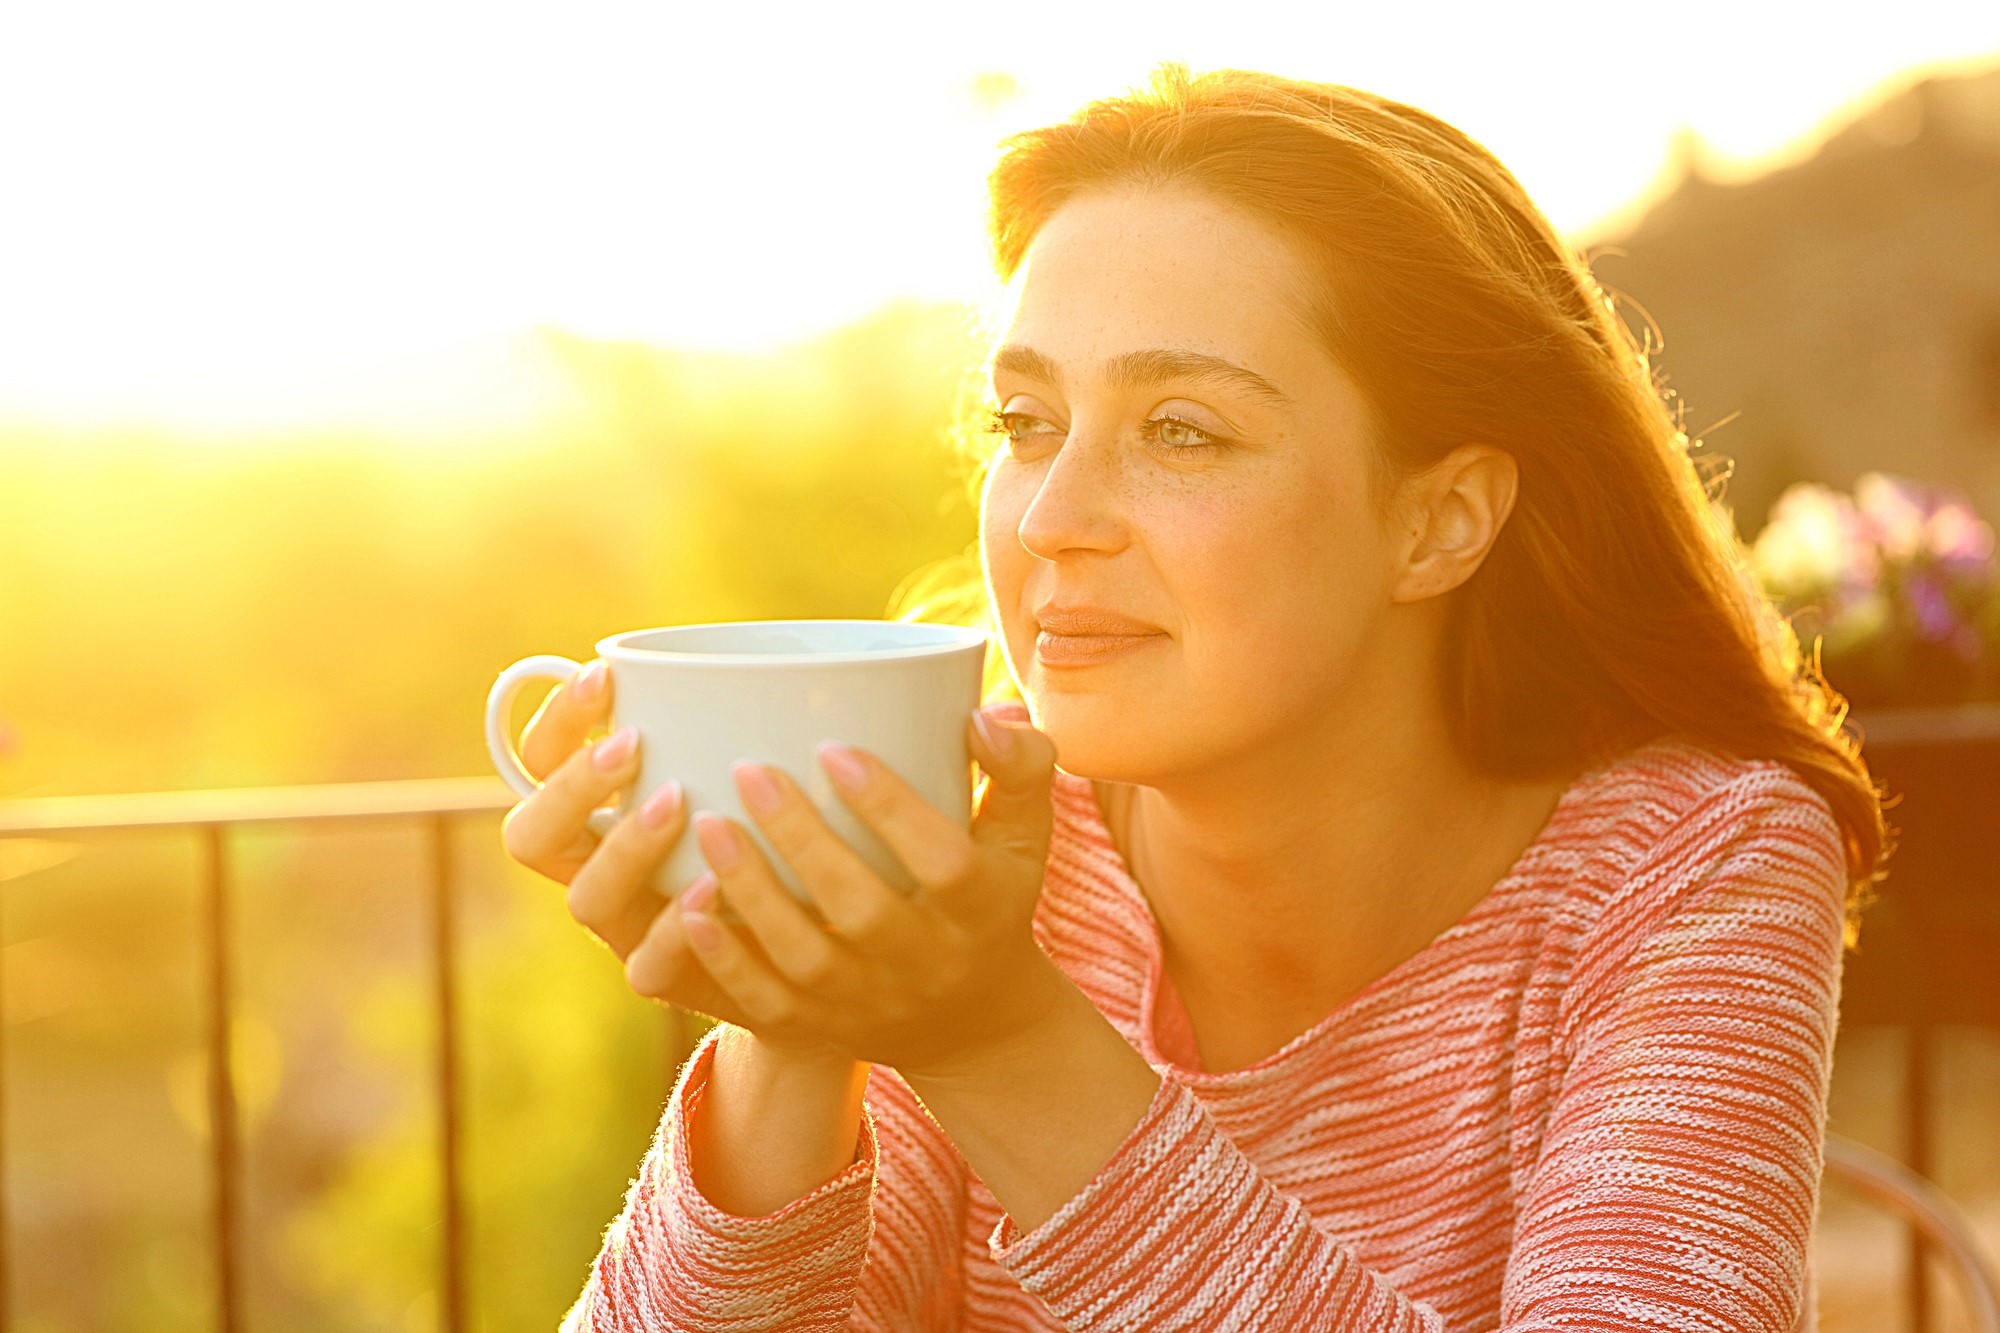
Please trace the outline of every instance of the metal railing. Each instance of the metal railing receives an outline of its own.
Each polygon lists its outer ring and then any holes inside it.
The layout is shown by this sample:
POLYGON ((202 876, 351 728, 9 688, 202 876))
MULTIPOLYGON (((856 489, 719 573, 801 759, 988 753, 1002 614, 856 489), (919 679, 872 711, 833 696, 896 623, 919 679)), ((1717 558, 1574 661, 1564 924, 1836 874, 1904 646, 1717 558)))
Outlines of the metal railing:
MULTIPOLYGON (((223 1333, 244 1333, 241 1273, 242 1166, 230 1029, 233 1000, 228 832, 235 826, 259 823, 391 819, 421 823, 426 830, 436 1042, 432 1073, 436 1090, 442 1241, 439 1257, 440 1316, 443 1333, 466 1333, 470 1323, 466 1286, 467 1234, 461 1172, 460 1084, 456 982, 456 888, 450 836, 454 819, 503 813, 519 799, 500 779, 484 777, 72 797, 0 800, 0 837, 184 828, 199 835, 204 886, 201 933, 216 1326, 223 1333)), ((0 1333, 12 1328, 8 1255, 4 951, 0 951, 0 1333)), ((693 1019, 680 1010, 667 1006, 665 1074, 669 1087, 689 1049, 693 1019)), ((1929 1322, 1922 1281, 1923 1232, 1912 1226, 1910 1312, 1919 1330, 1929 1322)), ((1925 1060, 1913 1057, 1905 1097, 1920 1123, 1929 1120, 1925 1060)), ((1927 1125, 1918 1124, 1912 1138, 1920 1154, 1928 1148, 1927 1125)))
MULTIPOLYGON (((182 828, 198 835, 203 892, 200 936, 205 1037, 216 1326, 220 1333, 244 1333, 245 1311, 241 1277, 242 1159, 231 1043, 233 991, 229 833, 235 826, 260 823, 392 819, 423 824, 430 884, 432 980, 436 1033, 432 1074, 436 1091, 442 1237, 439 1258, 439 1310, 444 1333, 464 1333, 470 1326, 466 1287, 467 1236, 461 1165, 461 1120, 456 981, 456 888, 450 836, 454 819, 505 812, 519 799, 499 778, 462 778, 10 800, 0 801, 0 837, 182 828)), ((0 1136, 0 1333, 11 1329, 7 1146, 0 1136)), ((687 1051, 690 1020, 681 1010, 669 1008, 667 1067, 669 1081, 687 1051)), ((0 1134, 4 1134, 6 1091, 5 1013, 0 1011, 0 1134)), ((5 976, 0 973, 0 1006, 4 1006, 5 976)))
MULTIPOLYGON (((1824 1177, 1837 1180, 1904 1219, 1943 1256, 1957 1281, 1975 1333, 2000 1333, 2000 1279, 1995 1276, 1977 1232, 1955 1201, 1905 1164, 1866 1146, 1830 1133, 1825 1142, 1824 1177)), ((1912 1310, 1913 1321, 1921 1312, 1912 1310)))

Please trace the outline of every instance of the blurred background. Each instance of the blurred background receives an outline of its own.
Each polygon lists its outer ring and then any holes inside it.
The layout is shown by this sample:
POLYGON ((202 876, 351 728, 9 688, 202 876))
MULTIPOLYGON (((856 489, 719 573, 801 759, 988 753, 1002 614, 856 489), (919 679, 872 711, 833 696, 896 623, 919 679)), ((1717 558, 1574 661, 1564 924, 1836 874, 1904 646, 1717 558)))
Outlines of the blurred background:
MULTIPOLYGON (((2000 1032, 1989 946, 2000 945, 2000 617, 1990 516, 2000 511, 2000 7, 1910 0, 1855 22, 1822 5, 1112 6, 458 6, 430 3, 108 5, 81 1, 0 11, 0 970, 0 1328, 26 1333, 229 1328, 320 1330, 552 1329, 580 1288, 699 1022, 632 997, 612 956, 568 920, 559 889, 507 861, 478 714, 495 673, 532 652, 585 659, 620 629, 712 619, 897 615, 926 574, 966 567, 975 501, 950 427, 977 376, 984 175, 1000 137, 1141 81, 1157 60, 1247 66, 1368 88, 1437 112, 1495 150, 1662 348, 1657 361, 1687 431, 1736 465, 1725 498, 1771 592, 1815 638, 1902 804, 1907 849, 1851 960, 1831 1113, 1834 1130, 1918 1167, 2000 1248, 2000 1032)), ((1971 1327, 1957 1288, 1880 1210, 1830 1186, 1819 1227, 1822 1328, 1971 1327)))

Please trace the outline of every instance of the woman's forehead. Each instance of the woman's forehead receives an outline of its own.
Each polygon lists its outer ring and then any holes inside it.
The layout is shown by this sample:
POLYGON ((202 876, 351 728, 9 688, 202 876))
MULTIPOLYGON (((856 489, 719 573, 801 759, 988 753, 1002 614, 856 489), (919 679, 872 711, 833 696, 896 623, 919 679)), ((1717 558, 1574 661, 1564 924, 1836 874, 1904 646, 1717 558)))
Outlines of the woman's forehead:
POLYGON ((999 302, 989 366, 993 371, 1061 368, 1113 380, 1127 378, 1134 359, 1182 353, 1242 366, 1270 383, 1305 369, 1308 333, 1299 302, 1308 277, 1290 246, 1257 220, 1191 191, 1144 190, 1128 194, 1090 193, 1064 204, 1038 232, 999 302), (1016 353, 1001 355, 1007 349, 1030 349, 1038 363, 1016 353))
POLYGON ((1123 297, 1171 296, 1195 306, 1241 305, 1245 298, 1279 301, 1308 277, 1300 257, 1286 238, 1247 212, 1214 202, 1198 192, 1184 191, 1084 195, 1061 206, 1038 230, 1009 286, 1020 304, 1092 298, 1115 306, 1123 297))

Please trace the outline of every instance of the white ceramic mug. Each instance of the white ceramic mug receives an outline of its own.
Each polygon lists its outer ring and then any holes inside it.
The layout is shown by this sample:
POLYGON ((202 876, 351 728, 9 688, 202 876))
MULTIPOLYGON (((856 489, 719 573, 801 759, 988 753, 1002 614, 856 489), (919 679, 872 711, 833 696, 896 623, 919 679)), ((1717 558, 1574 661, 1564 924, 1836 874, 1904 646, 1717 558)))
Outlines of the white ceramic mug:
MULTIPOLYGON (((791 893, 809 904, 810 896, 741 805, 729 769, 739 759, 777 766, 792 776, 826 820, 888 884, 909 893, 915 884, 895 853, 853 813, 827 779, 814 751, 826 739, 872 752, 941 812, 969 826, 973 776, 963 730, 979 705, 987 634, 977 629, 919 622, 827 619, 730 622, 651 628, 612 635, 596 643, 613 687, 611 730, 630 725, 638 731, 640 771, 616 808, 593 811, 588 825, 602 837, 623 814, 672 777, 681 781, 687 812, 705 809, 732 817, 755 840, 791 893)), ((538 678, 567 682, 581 665, 562 656, 540 655, 517 662, 499 674, 485 704, 488 749, 500 776, 525 798, 540 789, 520 761, 510 733, 512 704, 521 687, 538 678)), ((672 897, 707 869, 690 823, 651 882, 655 890, 672 897)))

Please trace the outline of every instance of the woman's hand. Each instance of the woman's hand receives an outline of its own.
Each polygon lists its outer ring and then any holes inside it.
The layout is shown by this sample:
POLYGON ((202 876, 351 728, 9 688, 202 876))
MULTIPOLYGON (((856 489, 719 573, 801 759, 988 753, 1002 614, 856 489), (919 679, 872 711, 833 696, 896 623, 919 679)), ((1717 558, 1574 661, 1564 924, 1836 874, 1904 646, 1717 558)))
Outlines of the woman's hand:
MULTIPOLYGON (((683 950, 678 900, 670 903, 648 884, 685 830, 687 821, 677 783, 666 783, 601 839, 586 826, 591 811, 607 803, 635 778, 639 767, 636 734, 585 745, 591 730, 609 718, 613 689, 602 660, 593 661, 548 696, 524 732, 520 748, 524 767, 544 786, 514 806, 502 822, 503 845, 510 856, 537 873, 568 886, 567 905, 571 915, 626 961, 641 940, 652 938, 663 951, 683 950)), ((699 970, 682 982, 675 1001, 698 1011, 720 1015, 734 1011, 728 995, 699 970)))
POLYGON ((803 1058, 867 1060, 910 1073, 947 1073, 986 1050, 1028 1036, 1051 1011, 1062 977, 1031 935, 1030 924, 1042 883, 1052 824, 1053 742, 1034 728, 1007 727, 981 713, 967 720, 968 746, 988 778, 970 831, 932 806, 872 753, 846 749, 859 764, 852 776, 843 772, 840 747, 822 747, 821 761, 846 803, 898 856, 918 885, 911 895, 890 886, 830 827, 798 785, 780 769, 739 761, 732 769, 744 806, 811 895, 818 917, 790 893, 757 846, 733 820, 704 810, 694 821, 709 871, 653 922, 625 960, 628 981, 639 993, 694 1008, 750 1030, 771 1048, 803 1058), (741 928, 714 914, 718 900, 734 910, 741 928))

